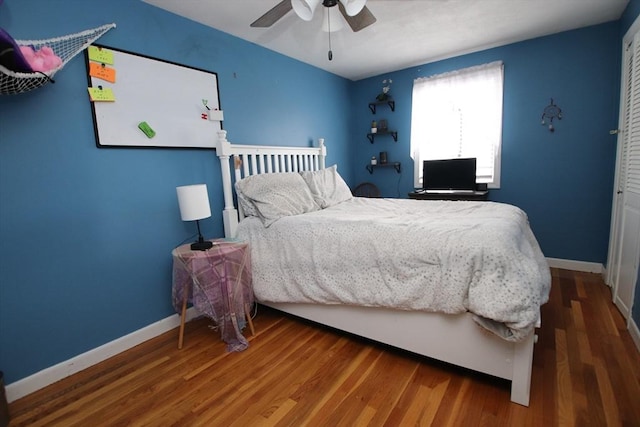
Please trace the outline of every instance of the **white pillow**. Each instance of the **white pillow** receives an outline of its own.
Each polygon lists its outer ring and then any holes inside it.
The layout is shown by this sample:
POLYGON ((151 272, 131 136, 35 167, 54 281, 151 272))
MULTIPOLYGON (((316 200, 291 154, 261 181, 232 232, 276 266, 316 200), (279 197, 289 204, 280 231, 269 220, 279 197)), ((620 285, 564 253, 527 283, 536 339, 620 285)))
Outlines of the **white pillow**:
POLYGON ((253 216, 259 216, 259 215, 255 207, 251 201, 247 199, 239 189, 237 183, 233 186, 235 186, 236 193, 238 204, 241 207, 243 215, 246 217, 253 216))
POLYGON ((353 197, 349 188, 337 171, 337 165, 332 165, 331 167, 315 171, 307 171, 299 172, 308 186, 315 201, 321 208, 326 208, 337 204, 344 201, 349 200, 353 197))
POLYGON ((300 214, 319 210, 319 206, 315 202, 307 185, 298 173, 267 173, 247 177, 237 182, 236 187, 248 201, 252 203, 266 227, 270 225, 281 217, 300 214))

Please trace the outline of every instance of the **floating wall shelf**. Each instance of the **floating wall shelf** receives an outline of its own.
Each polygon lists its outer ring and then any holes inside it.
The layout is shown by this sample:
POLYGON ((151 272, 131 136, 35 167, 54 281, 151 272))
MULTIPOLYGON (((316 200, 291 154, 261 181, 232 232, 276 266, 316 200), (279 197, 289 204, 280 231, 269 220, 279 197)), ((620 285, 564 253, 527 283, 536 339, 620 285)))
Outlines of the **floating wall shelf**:
POLYGON ((389 162, 387 163, 372 165, 370 164, 366 166, 366 169, 370 172, 368 173, 373 174, 373 171, 375 168, 394 167, 397 173, 401 173, 401 163, 399 162, 389 162))
POLYGON ((367 137, 372 145, 373 144, 375 139, 376 134, 377 135, 391 135, 396 143, 397 141, 397 131, 379 131, 375 133, 369 133, 368 132, 367 137))
POLYGON ((368 104, 372 114, 376 114, 376 106, 381 105, 387 105, 390 107, 391 111, 395 111, 395 101, 391 99, 387 99, 389 100, 379 101, 373 102, 368 104))

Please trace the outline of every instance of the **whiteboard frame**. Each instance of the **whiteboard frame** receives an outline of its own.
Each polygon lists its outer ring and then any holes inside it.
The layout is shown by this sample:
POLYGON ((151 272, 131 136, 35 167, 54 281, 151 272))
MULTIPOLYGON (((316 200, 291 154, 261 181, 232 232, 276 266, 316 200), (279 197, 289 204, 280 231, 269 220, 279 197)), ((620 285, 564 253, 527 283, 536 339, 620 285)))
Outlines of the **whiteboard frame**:
POLYGON ((85 49, 85 60, 89 87, 111 88, 115 96, 115 102, 90 102, 91 106, 97 147, 140 148, 202 148, 215 149, 217 140, 217 132, 222 130, 222 121, 209 120, 208 111, 202 100, 207 100, 207 106, 212 110, 222 110, 219 97, 217 73, 95 43, 91 45, 113 51, 115 64, 104 64, 116 69, 116 82, 111 83, 89 75, 89 49, 85 49), (137 127, 141 122, 146 122, 155 132, 155 136, 150 138, 137 127))

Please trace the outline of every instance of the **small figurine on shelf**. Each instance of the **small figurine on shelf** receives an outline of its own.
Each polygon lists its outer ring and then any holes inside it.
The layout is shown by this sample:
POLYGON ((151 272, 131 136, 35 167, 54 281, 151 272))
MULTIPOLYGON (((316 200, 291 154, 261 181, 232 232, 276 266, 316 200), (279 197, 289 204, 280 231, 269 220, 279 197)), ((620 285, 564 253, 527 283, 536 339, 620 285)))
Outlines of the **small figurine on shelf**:
POLYGON ((380 163, 382 165, 387 163, 387 152, 385 151, 381 151, 379 155, 380 163))
POLYGON ((377 133, 377 123, 374 119, 371 124, 371 131, 372 135, 373 133, 377 133))
POLYGON ((372 156, 371 161, 371 165, 377 165, 377 160, 375 156, 372 156))
POLYGON ((381 82, 383 83, 382 93, 381 93, 375 98, 379 101, 385 101, 389 99, 390 97, 389 93, 392 80, 390 79, 385 79, 381 82))

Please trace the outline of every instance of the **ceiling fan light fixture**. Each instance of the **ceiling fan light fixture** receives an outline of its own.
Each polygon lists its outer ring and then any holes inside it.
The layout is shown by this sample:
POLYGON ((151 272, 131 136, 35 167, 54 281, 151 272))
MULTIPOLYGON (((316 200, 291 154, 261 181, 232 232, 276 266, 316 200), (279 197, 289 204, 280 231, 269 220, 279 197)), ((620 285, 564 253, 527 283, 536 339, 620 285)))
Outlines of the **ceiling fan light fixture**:
POLYGON ((291 0, 291 4, 296 14, 302 19, 306 21, 310 21, 313 17, 314 12, 321 0, 291 0))
POLYGON ((354 16, 361 12, 365 5, 367 0, 341 0, 346 12, 350 16, 354 16))

